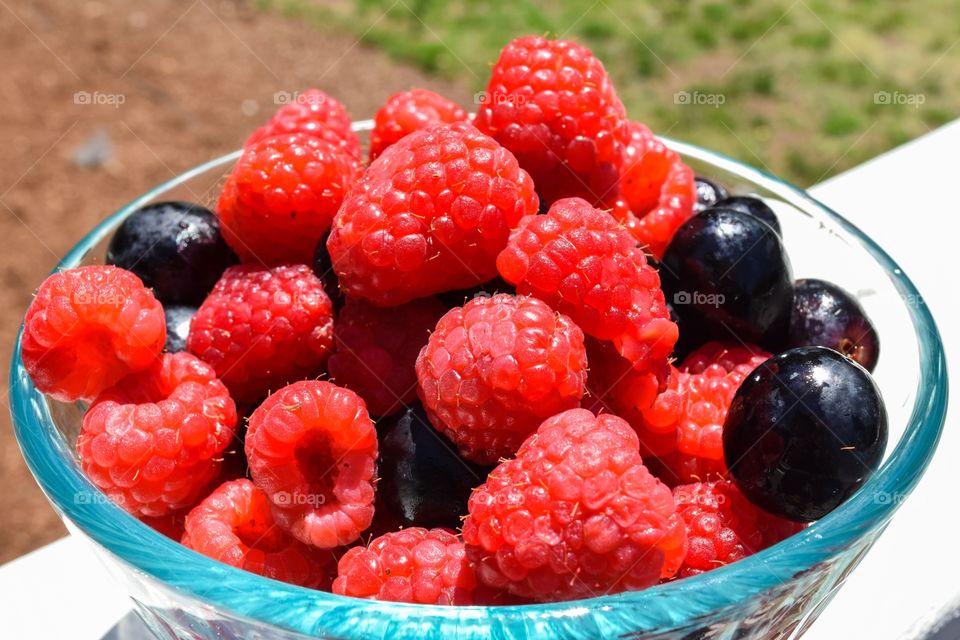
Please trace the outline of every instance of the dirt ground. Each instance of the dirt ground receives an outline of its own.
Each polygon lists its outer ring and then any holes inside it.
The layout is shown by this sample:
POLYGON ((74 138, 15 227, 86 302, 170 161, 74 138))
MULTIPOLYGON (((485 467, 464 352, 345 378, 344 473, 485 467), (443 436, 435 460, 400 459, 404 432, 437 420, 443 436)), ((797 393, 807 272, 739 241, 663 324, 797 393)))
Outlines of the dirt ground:
POLYGON ((238 147, 249 132, 276 108, 274 94, 318 87, 340 98, 356 118, 369 118, 389 93, 414 86, 429 86, 467 104, 470 88, 426 77, 341 34, 326 33, 277 15, 256 12, 244 2, 152 0, 148 2, 44 0, 0 0, 0 59, 4 60, 0 83, 0 351, 3 375, 0 395, 0 563, 62 536, 64 530, 24 465, 10 427, 6 378, 11 345, 33 291, 71 245, 99 220, 145 190, 194 165, 238 147))

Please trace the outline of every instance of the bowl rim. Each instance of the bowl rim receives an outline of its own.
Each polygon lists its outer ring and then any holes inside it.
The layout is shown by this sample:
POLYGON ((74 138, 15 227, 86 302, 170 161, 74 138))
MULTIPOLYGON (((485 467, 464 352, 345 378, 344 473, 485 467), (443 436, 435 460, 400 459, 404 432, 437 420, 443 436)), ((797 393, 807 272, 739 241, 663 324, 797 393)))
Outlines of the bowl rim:
MULTIPOLYGON (((689 157, 734 174, 765 189, 808 214, 813 213, 847 233, 876 260, 904 299, 921 302, 906 305, 917 337, 920 359, 916 396, 906 430, 876 474, 861 489, 837 509, 789 539, 742 560, 704 574, 638 591, 556 603, 486 607, 443 607, 362 600, 286 584, 216 562, 165 537, 105 499, 78 504, 77 494, 102 495, 85 477, 53 421, 45 397, 35 389, 22 364, 19 332, 13 349, 10 377, 11 410, 16 436, 27 465, 58 513, 118 559, 176 590, 239 617, 273 625, 307 635, 323 632, 337 638, 356 631, 357 620, 364 620, 372 637, 408 636, 390 620, 415 618, 416 631, 408 637, 422 637, 430 625, 450 629, 470 626, 469 637, 489 637, 496 629, 513 624, 538 624, 563 618, 578 619, 595 612, 620 612, 629 614, 597 630, 603 636, 631 631, 673 628, 685 621, 734 606, 755 595, 774 588, 842 551, 868 532, 881 529, 915 486, 931 459, 945 423, 948 389, 945 356, 936 323, 916 287, 887 253, 850 222, 798 188, 766 172, 716 152, 664 137, 667 146, 689 157)), ((75 266, 131 212, 198 175, 228 165, 241 155, 238 150, 194 167, 143 194, 103 220, 66 254, 54 271, 75 266)), ((369 131, 372 120, 354 122, 354 131, 369 131)))

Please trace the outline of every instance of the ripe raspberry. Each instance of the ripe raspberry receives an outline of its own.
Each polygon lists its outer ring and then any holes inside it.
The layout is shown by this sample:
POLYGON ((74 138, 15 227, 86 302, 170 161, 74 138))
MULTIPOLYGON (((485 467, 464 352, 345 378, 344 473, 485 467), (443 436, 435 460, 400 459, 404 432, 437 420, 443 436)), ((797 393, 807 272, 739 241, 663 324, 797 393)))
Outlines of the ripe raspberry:
POLYGON ((165 317, 161 305, 138 277, 126 270, 110 266, 84 266, 53 274, 43 282, 26 313, 21 340, 22 360, 36 388, 56 399, 66 402, 92 398, 130 373, 150 366, 163 349, 166 339, 165 317))
POLYGON ((355 299, 348 299, 339 313, 334 331, 335 349, 328 362, 328 371, 333 381, 354 391, 362 397, 372 415, 387 416, 399 410, 416 399, 417 378, 415 366, 418 355, 446 308, 438 299, 431 297, 417 300, 386 310, 355 299))
POLYGON ((353 542, 371 523, 374 512, 374 474, 378 447, 375 430, 362 399, 351 391, 323 381, 302 381, 287 386, 268 397, 249 419, 245 448, 251 476, 255 484, 266 493, 272 504, 273 513, 278 523, 300 541, 326 550, 353 542))
POLYGON ((77 444, 82 469, 94 484, 128 512, 143 516, 163 516, 194 505, 220 470, 223 452, 233 439, 237 416, 234 403, 211 367, 187 353, 165 354, 146 370, 128 375, 116 385, 99 394, 84 415, 77 444))
POLYGON ((523 168, 530 173, 542 198, 551 203, 561 198, 579 196, 596 205, 606 203, 616 197, 618 179, 625 146, 629 138, 625 111, 601 62, 586 48, 569 41, 548 39, 537 36, 524 36, 506 44, 493 68, 485 100, 478 110, 475 121, 478 128, 496 139, 515 155, 523 168))
POLYGON ((688 541, 688 551, 678 574, 680 578, 696 575, 741 559, 770 546, 803 529, 804 525, 786 520, 766 512, 749 502, 731 481, 679 485, 673 491, 678 512, 686 525, 688 541))
POLYGON ((319 279, 306 265, 292 265, 269 268, 252 265, 229 267, 194 316, 187 342, 188 350, 213 366, 236 399, 242 402, 253 402, 286 383, 318 374, 333 346, 333 317, 332 306, 319 279))
POLYGON ((549 419, 522 445, 515 459, 501 463, 471 495, 468 515, 463 526, 463 539, 480 581, 490 587, 543 601, 564 600, 645 588, 677 572, 686 551, 685 531, 669 489, 652 476, 641 462, 636 434, 623 419, 607 414, 596 417, 585 409, 572 409, 549 419))
POLYGON ((536 298, 498 293, 491 297, 477 297, 445 314, 421 352, 416 365, 420 397, 432 424, 456 444, 463 457, 480 464, 489 464, 515 453, 520 444, 549 416, 577 406, 584 392, 587 363, 582 332, 571 320, 536 298))
POLYGON ((517 293, 534 295, 572 318, 587 334, 603 340, 611 340, 619 352, 639 370, 663 370, 678 336, 677 326, 670 320, 657 272, 650 266, 633 238, 607 213, 597 210, 581 199, 571 198, 555 202, 546 215, 525 218, 511 235, 507 246, 497 259, 497 266, 504 279, 517 286, 517 293))
POLYGON ((370 162, 374 160, 389 146, 410 133, 436 124, 467 121, 467 113, 456 103, 434 92, 424 89, 414 89, 393 94, 376 114, 374 128, 371 133, 370 162))
POLYGON ((678 155, 655 137, 645 125, 635 122, 630 122, 630 141, 626 149, 620 184, 620 198, 613 208, 615 217, 622 222, 650 253, 658 258, 662 256, 674 233, 694 213, 693 208, 696 201, 696 186, 692 169, 682 162, 678 155))
POLYGON ((184 523, 186 515, 186 510, 182 510, 163 516, 154 517, 146 516, 139 516, 139 520, 161 534, 177 542, 181 542, 184 532, 184 523))
POLYGON ((310 263, 318 243, 329 229, 333 218, 348 191, 360 175, 362 168, 359 162, 328 142, 303 133, 298 133, 263 139, 247 146, 226 181, 217 206, 217 214, 221 224, 224 238, 243 261, 267 264, 294 263, 310 263))
POLYGON ((496 255, 505 247, 510 231, 523 216, 536 214, 539 203, 529 176, 519 166, 511 153, 467 123, 443 124, 412 133, 389 147, 368 169, 347 197, 336 216, 327 245, 341 288, 348 294, 386 307, 443 291, 465 288, 488 281, 496 275, 496 255))
POLYGON ((664 374, 660 375, 652 371, 638 371, 632 367, 631 363, 618 354, 611 343, 590 338, 586 342, 590 372, 588 380, 588 389, 592 399, 591 408, 594 412, 606 411, 625 419, 637 433, 640 443, 640 451, 643 456, 659 456, 675 451, 677 439, 677 423, 684 407, 684 399, 680 389, 681 374, 671 365, 667 365, 664 374))
POLYGON ((352 129, 351 120, 342 104, 334 98, 317 89, 311 89, 295 95, 293 100, 282 106, 276 112, 266 123, 251 134, 244 146, 248 147, 266 138, 295 133, 305 133, 328 142, 357 160, 361 160, 361 147, 359 138, 352 129))
POLYGON ((466 556, 463 543, 450 530, 413 527, 385 534, 372 540, 366 547, 353 547, 339 560, 337 577, 333 583, 332 591, 336 594, 387 601, 437 605, 474 605, 473 592, 476 586, 476 579, 466 556))
POLYGON ((267 496, 248 479, 244 478, 223 483, 188 513, 185 523, 185 532, 181 541, 187 547, 216 560, 273 579, 312 588, 329 588, 335 567, 335 560, 331 552, 315 549, 296 540, 275 524, 267 496))
POLYGON ((660 477, 670 485, 720 479, 728 476, 723 454, 722 429, 732 399, 743 380, 758 366, 769 358, 770 354, 755 347, 734 346, 718 342, 710 342, 688 355, 680 367, 681 393, 684 398, 684 408, 677 425, 676 451, 661 457, 661 463, 666 471, 660 477))

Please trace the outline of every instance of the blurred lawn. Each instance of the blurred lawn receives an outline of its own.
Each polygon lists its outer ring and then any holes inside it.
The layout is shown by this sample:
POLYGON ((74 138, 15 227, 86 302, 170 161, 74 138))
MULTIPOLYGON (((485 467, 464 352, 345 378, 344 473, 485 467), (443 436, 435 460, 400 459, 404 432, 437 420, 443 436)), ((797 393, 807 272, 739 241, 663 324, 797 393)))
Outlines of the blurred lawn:
POLYGON ((772 171, 805 186, 860 163, 960 115, 960 47, 953 48, 960 33, 960 5, 954 0, 923 0, 909 3, 861 0, 743 0, 715 1, 585 0, 580 2, 517 0, 258 0, 258 6, 352 33, 370 45, 436 73, 465 77, 481 90, 501 46, 512 37, 530 32, 573 38, 589 46, 604 61, 632 118, 646 122, 657 132, 719 150, 772 171))

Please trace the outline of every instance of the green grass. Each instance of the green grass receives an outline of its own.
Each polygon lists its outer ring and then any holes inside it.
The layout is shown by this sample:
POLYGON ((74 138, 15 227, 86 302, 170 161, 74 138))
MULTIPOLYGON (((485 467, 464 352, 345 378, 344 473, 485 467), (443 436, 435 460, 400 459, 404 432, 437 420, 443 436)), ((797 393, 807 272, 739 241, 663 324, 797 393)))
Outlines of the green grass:
POLYGON ((279 11, 327 28, 348 31, 397 58, 437 74, 462 77, 481 90, 500 48, 512 37, 530 32, 573 38, 587 45, 604 61, 631 116, 673 137, 715 148, 806 186, 861 162, 960 115, 960 46, 940 58, 956 41, 960 10, 955 0, 924 0, 907 4, 870 0, 693 0, 670 2, 647 0, 358 0, 255 0, 259 9, 279 11), (673 96, 678 91, 722 94, 723 104, 675 104, 673 96))

